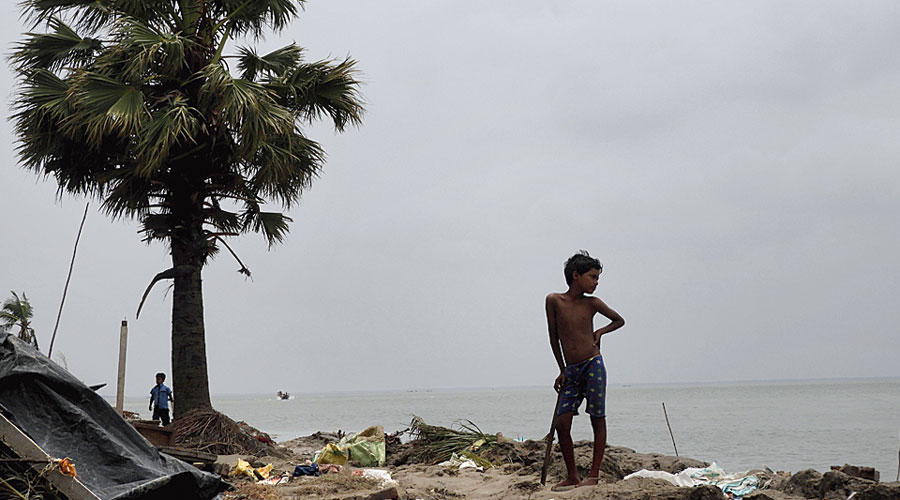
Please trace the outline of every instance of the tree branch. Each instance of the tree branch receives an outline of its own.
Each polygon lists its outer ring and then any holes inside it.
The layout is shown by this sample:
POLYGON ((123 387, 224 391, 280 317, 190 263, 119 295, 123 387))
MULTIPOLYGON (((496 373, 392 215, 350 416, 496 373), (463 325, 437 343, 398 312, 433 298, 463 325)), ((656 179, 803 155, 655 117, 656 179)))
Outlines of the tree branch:
POLYGON ((153 286, 159 281, 165 279, 173 279, 177 276, 187 274, 192 271, 192 266, 181 265, 181 266, 174 267, 159 273, 155 276, 146 289, 142 297, 136 313, 136 319, 138 319, 144 303, 153 286))

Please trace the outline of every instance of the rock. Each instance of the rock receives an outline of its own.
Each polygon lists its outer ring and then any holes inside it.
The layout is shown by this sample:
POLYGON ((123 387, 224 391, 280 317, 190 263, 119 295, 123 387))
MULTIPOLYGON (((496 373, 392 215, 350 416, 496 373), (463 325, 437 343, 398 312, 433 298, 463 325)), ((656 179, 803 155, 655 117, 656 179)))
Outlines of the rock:
POLYGON ((851 476, 878 482, 880 478, 880 473, 872 467, 863 467, 847 464, 842 465, 844 466, 831 466, 831 470, 839 471, 851 476))
POLYGON ((852 492, 860 492, 875 482, 851 476, 839 471, 833 470, 824 474, 819 484, 818 491, 821 496, 837 496, 843 498, 847 498, 852 492))
POLYGON ((768 489, 766 490, 757 490, 744 497, 744 500, 805 500, 805 497, 788 494, 777 490, 768 489))
POLYGON ((855 495, 852 500, 895 500, 900 499, 900 483, 896 482, 891 483, 875 483, 871 484, 855 495))
POLYGON ((789 479, 785 487, 784 492, 791 494, 797 494, 809 498, 814 498, 818 497, 819 489, 819 483, 822 479, 822 474, 813 469, 806 469, 795 474, 789 479))
POLYGON ((614 464, 617 474, 612 474, 620 479, 627 475, 642 469, 663 471, 675 474, 689 467, 707 467, 709 463, 690 458, 670 456, 654 453, 648 454, 638 453, 629 448, 614 446, 608 446, 606 452, 604 461, 608 460, 614 464))
POLYGON ((372 494, 366 497, 365 500, 397 500, 401 498, 400 494, 397 487, 391 486, 393 487, 386 488, 372 494))
POLYGON ((727 498, 722 491, 722 490, 715 486, 709 485, 702 485, 695 487, 689 489, 690 493, 687 495, 686 500, 723 500, 727 498))

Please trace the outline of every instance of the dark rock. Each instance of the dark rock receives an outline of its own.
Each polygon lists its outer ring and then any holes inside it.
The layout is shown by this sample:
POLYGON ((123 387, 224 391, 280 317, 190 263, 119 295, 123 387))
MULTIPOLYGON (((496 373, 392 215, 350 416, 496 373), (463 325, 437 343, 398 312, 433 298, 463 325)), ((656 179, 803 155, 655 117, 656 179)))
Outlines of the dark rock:
POLYGON ((397 500, 401 498, 400 492, 399 492, 397 487, 390 487, 386 488, 367 496, 365 500, 397 500))
POLYGON ((860 491, 875 483, 871 481, 851 476, 839 471, 834 470, 824 473, 818 487, 818 491, 821 496, 836 496, 842 498, 847 498, 851 493, 860 491))
POLYGON ((776 490, 768 489, 766 490, 757 490, 744 497, 744 500, 805 500, 805 497, 801 496, 793 495, 776 490))
POLYGON ((845 464, 842 466, 831 466, 831 470, 839 471, 851 476, 878 482, 880 478, 880 473, 872 467, 849 465, 851 464, 845 464))
POLYGON ((690 488, 690 492, 686 499, 687 500, 723 500, 727 498, 720 488, 710 485, 702 485, 696 487, 690 488))
POLYGON ((822 474, 813 469, 806 469, 795 474, 789 479, 784 489, 785 492, 791 494, 798 494, 808 498, 813 498, 818 497, 819 489, 819 483, 822 479, 822 474))
POLYGON ((853 498, 853 500, 896 500, 900 499, 900 483, 896 482, 891 483, 874 483, 869 485, 857 493, 853 498))

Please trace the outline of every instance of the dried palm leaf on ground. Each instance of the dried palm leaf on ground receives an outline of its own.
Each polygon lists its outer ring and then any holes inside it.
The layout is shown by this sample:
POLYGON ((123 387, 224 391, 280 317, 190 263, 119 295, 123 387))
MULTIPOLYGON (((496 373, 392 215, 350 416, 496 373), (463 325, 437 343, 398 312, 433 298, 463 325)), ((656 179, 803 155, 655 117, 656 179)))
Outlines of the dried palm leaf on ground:
POLYGON ((172 436, 172 441, 175 446, 221 455, 238 454, 246 454, 258 456, 278 453, 272 444, 271 438, 243 422, 238 423, 221 413, 211 409, 192 411, 185 416, 174 421, 171 425, 173 431, 172 436))
POLYGON ((453 428, 429 425, 420 417, 414 416, 410 424, 410 434, 414 439, 413 443, 414 449, 411 456, 418 461, 437 463, 450 459, 454 453, 475 460, 478 465, 491 466, 490 462, 482 458, 480 454, 497 443, 497 435, 485 434, 472 421, 465 419, 456 421, 453 428))

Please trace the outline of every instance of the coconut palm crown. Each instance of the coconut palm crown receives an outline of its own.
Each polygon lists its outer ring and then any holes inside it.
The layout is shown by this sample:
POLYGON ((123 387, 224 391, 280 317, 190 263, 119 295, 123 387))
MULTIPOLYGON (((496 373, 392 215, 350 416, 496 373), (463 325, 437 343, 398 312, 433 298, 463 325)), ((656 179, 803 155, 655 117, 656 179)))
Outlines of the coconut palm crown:
MULTIPOLYGON (((60 192, 98 198, 108 215, 138 219, 145 241, 163 240, 170 250, 173 266, 154 277, 150 286, 162 279, 174 280, 172 319, 172 366, 177 418, 195 408, 210 408, 206 358, 201 277, 201 269, 229 238, 251 232, 263 234, 270 246, 283 240, 292 220, 281 212, 294 205, 323 166, 324 153, 319 144, 304 135, 302 127, 323 117, 331 120, 338 131, 360 123, 363 107, 354 59, 305 62, 302 49, 294 43, 261 56, 250 46, 238 46, 230 56, 222 53, 237 40, 258 40, 264 33, 280 33, 298 14, 303 2, 296 0, 26 0, 21 3, 24 16, 34 27, 15 47, 10 60, 17 74, 14 120, 21 164, 39 175, 56 179, 60 192)), ((240 272, 250 274, 241 263, 240 272)))
POLYGON ((20 298, 15 292, 11 292, 12 298, 5 300, 0 308, 0 329, 5 330, 18 327, 18 337, 22 340, 34 346, 35 350, 39 348, 35 333, 31 323, 33 316, 33 309, 24 291, 20 298))

